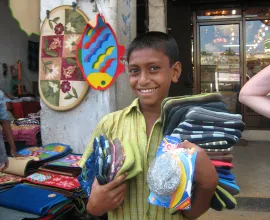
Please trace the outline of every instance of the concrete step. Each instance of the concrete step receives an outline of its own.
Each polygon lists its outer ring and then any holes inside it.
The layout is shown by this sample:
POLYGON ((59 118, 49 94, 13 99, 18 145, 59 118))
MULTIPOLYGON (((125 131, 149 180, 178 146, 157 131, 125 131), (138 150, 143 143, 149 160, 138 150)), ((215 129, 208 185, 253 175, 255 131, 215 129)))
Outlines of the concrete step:
POLYGON ((247 211, 252 211, 265 212, 269 212, 270 215, 270 198, 263 198, 245 197, 237 197, 237 205, 236 210, 247 211))
POLYGON ((235 168, 231 171, 236 175, 236 181, 240 188, 241 189, 239 197, 264 198, 270 198, 270 175, 269 177, 270 171, 270 142, 257 142, 249 141, 247 146, 234 146, 233 157, 234 155, 233 163, 235 168))
POLYGON ((221 212, 218 212, 213 210, 209 210, 209 211, 199 218, 199 220, 269 220, 270 218, 270 212, 262 212, 250 211, 232 210, 225 210, 221 212))

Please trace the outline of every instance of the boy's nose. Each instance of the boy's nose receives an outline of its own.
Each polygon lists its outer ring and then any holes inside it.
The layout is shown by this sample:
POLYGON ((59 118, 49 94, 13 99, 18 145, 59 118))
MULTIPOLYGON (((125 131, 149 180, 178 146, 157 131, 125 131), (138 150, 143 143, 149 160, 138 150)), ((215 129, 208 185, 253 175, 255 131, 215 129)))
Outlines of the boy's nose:
POLYGON ((142 72, 139 79, 138 83, 141 85, 147 85, 150 81, 148 74, 144 72, 142 72))

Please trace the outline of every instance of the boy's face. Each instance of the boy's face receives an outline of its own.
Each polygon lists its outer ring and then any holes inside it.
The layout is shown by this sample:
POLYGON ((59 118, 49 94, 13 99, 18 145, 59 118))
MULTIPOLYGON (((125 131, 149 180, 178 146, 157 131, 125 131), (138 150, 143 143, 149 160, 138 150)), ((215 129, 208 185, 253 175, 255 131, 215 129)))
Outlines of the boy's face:
POLYGON ((144 48, 135 50, 131 53, 128 66, 129 76, 130 85, 134 93, 138 96, 140 100, 140 104, 146 106, 151 106, 160 105, 164 98, 166 98, 168 94, 170 86, 172 81, 177 82, 179 77, 181 73, 181 64, 178 62, 171 66, 168 58, 163 52, 150 48, 144 48))

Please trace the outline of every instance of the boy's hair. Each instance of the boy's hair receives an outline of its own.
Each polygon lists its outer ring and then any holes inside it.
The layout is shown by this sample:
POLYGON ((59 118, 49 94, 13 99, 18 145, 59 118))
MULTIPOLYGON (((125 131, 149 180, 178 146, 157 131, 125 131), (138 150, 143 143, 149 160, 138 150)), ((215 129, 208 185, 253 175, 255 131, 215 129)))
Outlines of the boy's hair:
POLYGON ((135 38, 131 43, 127 49, 126 54, 126 58, 128 63, 131 54, 134 50, 148 48, 154 49, 163 52, 169 59, 170 65, 172 65, 176 62, 179 61, 179 55, 178 46, 174 38, 171 36, 165 33, 156 31, 152 31, 141 35, 135 38))

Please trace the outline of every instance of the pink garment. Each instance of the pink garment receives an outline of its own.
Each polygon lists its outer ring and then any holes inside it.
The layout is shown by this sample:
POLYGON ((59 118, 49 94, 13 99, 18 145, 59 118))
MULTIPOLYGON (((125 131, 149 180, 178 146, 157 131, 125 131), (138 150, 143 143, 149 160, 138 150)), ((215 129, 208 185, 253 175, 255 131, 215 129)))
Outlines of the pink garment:
MULTIPOLYGON (((11 124, 12 131, 14 138, 15 141, 25 141, 28 146, 33 146, 37 145, 37 140, 36 136, 40 131, 40 125, 21 126, 17 126, 13 124, 11 124)), ((4 136, 4 140, 7 141, 6 137, 3 135, 4 136)))

